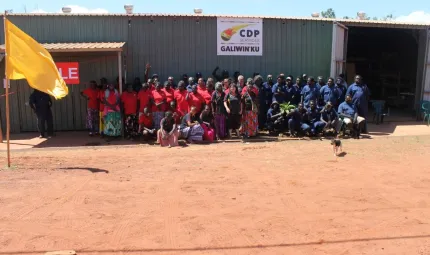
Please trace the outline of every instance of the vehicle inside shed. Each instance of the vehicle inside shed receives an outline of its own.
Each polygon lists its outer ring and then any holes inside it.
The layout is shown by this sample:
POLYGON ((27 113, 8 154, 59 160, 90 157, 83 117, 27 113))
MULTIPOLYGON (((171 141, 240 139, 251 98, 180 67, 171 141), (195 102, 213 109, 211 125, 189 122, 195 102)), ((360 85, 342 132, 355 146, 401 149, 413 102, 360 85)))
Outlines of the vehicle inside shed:
POLYGON ((390 120, 407 120, 415 117, 415 101, 418 53, 418 30, 410 29, 386 28, 356 27, 349 27, 347 51, 347 66, 346 70, 348 84, 353 83, 355 74, 360 74, 371 91, 371 100, 384 100, 386 104, 385 112, 390 111, 390 120))

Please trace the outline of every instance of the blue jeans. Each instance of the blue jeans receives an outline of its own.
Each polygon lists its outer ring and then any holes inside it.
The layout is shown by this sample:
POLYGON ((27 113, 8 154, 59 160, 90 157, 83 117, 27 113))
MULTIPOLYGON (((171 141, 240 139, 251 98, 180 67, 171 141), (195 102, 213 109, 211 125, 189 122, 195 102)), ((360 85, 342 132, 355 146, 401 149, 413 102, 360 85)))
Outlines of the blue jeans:
POLYGON ((321 121, 317 121, 313 123, 311 131, 312 134, 316 134, 321 133, 325 126, 325 123, 321 121))
POLYGON ((309 132, 311 128, 310 127, 309 125, 305 123, 301 123, 300 121, 292 119, 289 119, 288 122, 288 127, 291 133, 292 132, 301 132, 299 131, 309 132))

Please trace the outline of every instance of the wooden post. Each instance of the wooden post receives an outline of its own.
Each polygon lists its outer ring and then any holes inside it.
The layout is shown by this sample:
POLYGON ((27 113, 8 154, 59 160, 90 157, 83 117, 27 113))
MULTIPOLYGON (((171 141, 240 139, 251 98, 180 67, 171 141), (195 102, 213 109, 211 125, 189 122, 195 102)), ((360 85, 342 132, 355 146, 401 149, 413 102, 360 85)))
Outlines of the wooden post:
MULTIPOLYGON (((9 169, 11 167, 10 152, 10 120, 9 99, 9 80, 7 76, 7 48, 6 48, 5 53, 5 82, 6 82, 5 86, 6 100, 6 130, 7 150, 7 161, 9 169)), ((6 26, 6 19, 7 11, 5 11, 4 14, 4 23, 5 43, 6 47, 8 45, 6 35, 7 37, 6 26)))

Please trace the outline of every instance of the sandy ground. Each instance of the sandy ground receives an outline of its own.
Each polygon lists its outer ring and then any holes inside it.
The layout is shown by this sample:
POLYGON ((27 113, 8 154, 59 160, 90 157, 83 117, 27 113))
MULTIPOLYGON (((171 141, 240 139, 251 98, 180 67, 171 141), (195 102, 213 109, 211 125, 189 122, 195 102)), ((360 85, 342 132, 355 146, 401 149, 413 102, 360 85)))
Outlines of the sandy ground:
MULTIPOLYGON (((167 149, 151 146, 38 149, 12 152, 13 169, 0 171, 0 254, 42 254, 47 251, 74 249, 80 254, 291 254, 299 255, 318 254, 430 254, 430 136, 410 137, 390 137, 376 139, 344 140, 345 155, 337 159, 332 155, 328 141, 294 141, 266 143, 197 145, 184 148, 167 149)), ((0 164, 6 164, 3 155, 0 164)))

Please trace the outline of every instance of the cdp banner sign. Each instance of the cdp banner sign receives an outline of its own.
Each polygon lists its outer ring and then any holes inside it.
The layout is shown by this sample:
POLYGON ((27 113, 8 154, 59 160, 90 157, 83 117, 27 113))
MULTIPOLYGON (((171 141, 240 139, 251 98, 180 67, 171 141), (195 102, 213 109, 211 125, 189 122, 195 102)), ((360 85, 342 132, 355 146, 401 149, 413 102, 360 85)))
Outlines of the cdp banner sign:
POLYGON ((64 80, 66 84, 78 84, 80 83, 79 74, 79 63, 77 62, 57 62, 56 65, 60 74, 64 80))
POLYGON ((249 18, 251 19, 233 18, 217 18, 217 55, 227 55, 250 56, 263 56, 263 26, 262 19, 257 19, 249 18))

